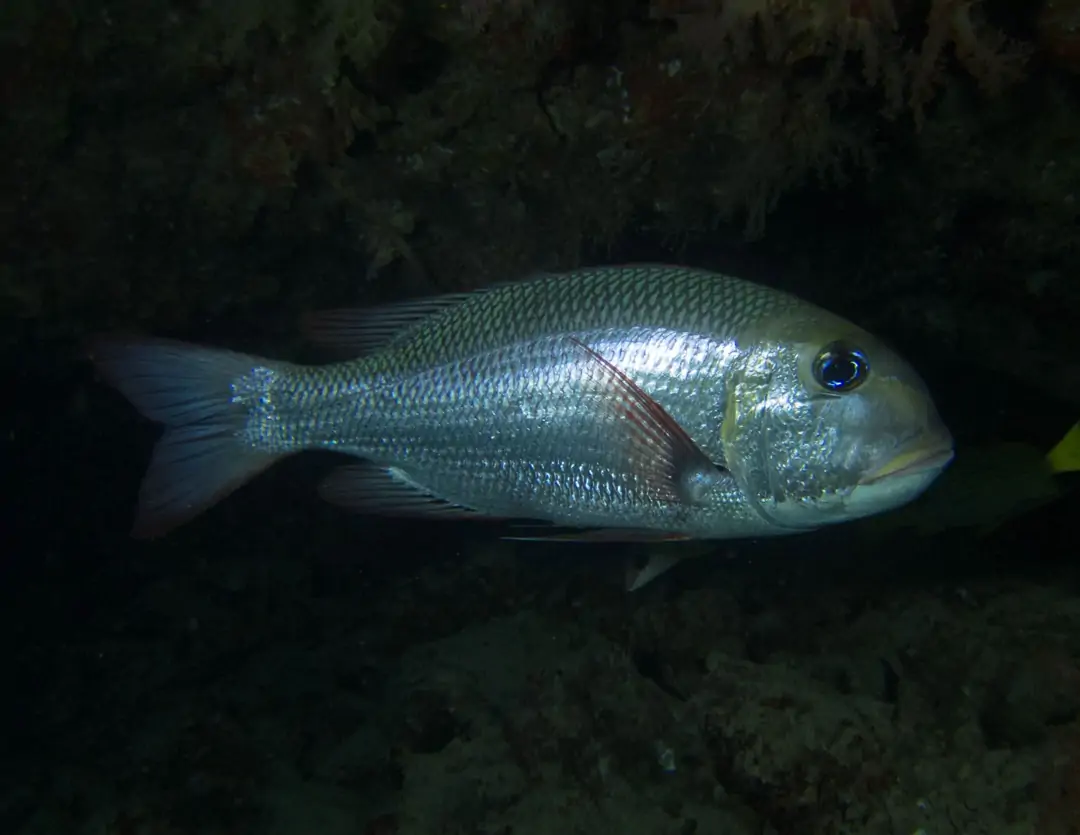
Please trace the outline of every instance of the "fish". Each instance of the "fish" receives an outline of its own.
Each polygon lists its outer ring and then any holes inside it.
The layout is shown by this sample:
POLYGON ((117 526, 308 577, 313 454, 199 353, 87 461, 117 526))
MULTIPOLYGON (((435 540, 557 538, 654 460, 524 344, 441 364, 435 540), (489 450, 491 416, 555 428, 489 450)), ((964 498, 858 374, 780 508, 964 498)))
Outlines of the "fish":
POLYGON ((1080 420, 1071 427, 1057 444, 1046 454, 1044 472, 1048 470, 1053 475, 1080 471, 1080 420))
POLYGON ((331 472, 318 489, 324 499, 355 511, 408 518, 501 520, 516 525, 510 538, 585 541, 656 542, 793 534, 874 514, 908 503, 928 487, 953 457, 953 441, 924 382, 906 361, 881 341, 846 319, 779 289, 704 269, 663 264, 626 264, 545 273, 472 291, 361 309, 341 309, 308 314, 302 326, 313 343, 335 351, 340 361, 310 366, 153 337, 104 335, 87 348, 100 377, 124 395, 144 417, 165 425, 140 488, 132 536, 160 537, 208 509, 275 462, 306 450, 332 450, 356 460, 331 472))

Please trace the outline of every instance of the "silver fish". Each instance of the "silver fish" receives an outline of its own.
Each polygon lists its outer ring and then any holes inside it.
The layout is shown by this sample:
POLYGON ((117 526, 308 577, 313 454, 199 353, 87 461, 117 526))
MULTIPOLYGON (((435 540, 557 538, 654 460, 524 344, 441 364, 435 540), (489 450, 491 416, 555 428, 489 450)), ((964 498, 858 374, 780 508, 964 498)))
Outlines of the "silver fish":
POLYGON ((104 339, 90 351, 101 373, 146 416, 165 425, 141 490, 134 536, 157 536, 198 514, 283 456, 311 449, 331 449, 365 461, 333 472, 320 491, 331 502, 379 514, 533 520, 575 530, 538 538, 629 540, 713 539, 793 533, 876 513, 907 503, 927 487, 952 457, 952 440, 916 371, 877 339, 844 319, 778 290, 703 270, 658 264, 587 268, 467 293, 375 309, 333 311, 309 317, 308 330, 316 341, 351 352, 355 359, 325 366, 304 366, 168 341, 104 339))

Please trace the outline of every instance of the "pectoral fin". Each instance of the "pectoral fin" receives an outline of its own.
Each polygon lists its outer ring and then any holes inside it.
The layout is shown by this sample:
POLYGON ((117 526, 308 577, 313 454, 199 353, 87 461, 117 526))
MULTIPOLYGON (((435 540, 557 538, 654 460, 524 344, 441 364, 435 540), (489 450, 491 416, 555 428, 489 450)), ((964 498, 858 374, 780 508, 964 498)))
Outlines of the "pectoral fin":
POLYGON ((604 408, 611 410, 615 419, 616 436, 612 440, 621 445, 627 467, 635 474, 644 478, 659 501, 700 506, 710 490, 719 483, 725 471, 709 459, 671 415, 621 370, 594 350, 575 338, 573 342, 591 359, 590 368, 604 408))

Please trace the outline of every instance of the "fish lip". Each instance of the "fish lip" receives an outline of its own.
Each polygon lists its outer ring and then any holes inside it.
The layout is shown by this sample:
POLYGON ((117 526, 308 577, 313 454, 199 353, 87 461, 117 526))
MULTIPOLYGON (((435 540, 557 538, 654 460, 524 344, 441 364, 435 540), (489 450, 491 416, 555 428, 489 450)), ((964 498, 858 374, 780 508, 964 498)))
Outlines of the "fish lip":
POLYGON ((862 485, 871 484, 891 478, 910 475, 931 470, 940 470, 949 464, 956 454, 951 442, 927 447, 922 450, 913 450, 900 453, 892 458, 881 467, 867 475, 858 482, 862 485), (895 465, 902 459, 906 459, 899 466, 895 465))

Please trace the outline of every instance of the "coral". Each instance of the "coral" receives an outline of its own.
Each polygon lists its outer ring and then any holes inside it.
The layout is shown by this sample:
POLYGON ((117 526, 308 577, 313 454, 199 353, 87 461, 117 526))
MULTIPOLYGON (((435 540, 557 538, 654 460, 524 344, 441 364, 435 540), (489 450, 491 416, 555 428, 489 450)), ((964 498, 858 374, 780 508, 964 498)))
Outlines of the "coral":
MULTIPOLYGON (((5 309, 32 329, 47 321, 68 334, 136 319, 158 328, 273 296, 289 287, 309 298, 304 282, 256 275, 216 280, 207 253, 247 247, 274 263, 318 234, 366 263, 371 279, 399 261, 443 287, 465 287, 543 267, 565 266, 638 232, 670 242, 710 239, 719 227, 741 226, 744 239, 760 238, 787 196, 809 187, 831 192, 879 177, 883 152, 902 144, 912 124, 935 137, 954 84, 973 80, 983 96, 1004 93, 1022 76, 1027 49, 991 26, 980 2, 937 0, 926 4, 881 0, 658 0, 585 5, 559 0, 403 4, 394 0, 259 0, 227 5, 156 0, 91 14, 78 2, 47 11, 19 1, 3 13, 14 34, 0 59, 0 101, 21 115, 5 123, 0 146, 11 163, 1 175, 0 241, 12 243, 0 279, 5 309), (163 258, 160 240, 187 241, 185 258, 163 258)), ((1036 46, 1063 67, 1068 63, 1071 4, 1052 0, 1036 15, 1036 46)), ((342 272, 325 294, 353 292, 356 279, 342 272)))
POLYGON ((988 27, 979 16, 979 4, 970 0, 933 0, 927 22, 927 32, 915 61, 909 102, 918 124, 923 123, 924 111, 943 75, 941 64, 945 50, 951 45, 956 58, 978 83, 984 93, 999 94, 1006 86, 1019 80, 1030 51, 1027 46, 1014 43, 1002 34, 988 27))
POLYGON ((941 58, 950 45, 958 60, 988 94, 997 93, 1019 77, 1028 50, 1011 43, 982 24, 971 2, 935 0, 928 13, 925 38, 916 50, 901 34, 899 5, 887 0, 852 2, 788 2, 784 0, 745 0, 718 4, 707 0, 654 0, 650 14, 675 21, 674 47, 660 62, 653 61, 643 82, 639 73, 630 74, 628 108, 643 118, 657 118, 665 137, 676 135, 692 120, 697 133, 734 134, 733 153, 744 152, 734 169, 716 174, 720 185, 711 196, 722 217, 728 218, 736 207, 746 208, 748 235, 761 235, 765 219, 781 197, 813 175, 843 182, 847 173, 871 167, 873 144, 868 126, 847 122, 842 115, 846 101, 876 90, 882 114, 894 118, 907 108, 919 126, 924 123, 924 111, 946 70, 941 58), (846 71, 847 56, 855 56, 862 66, 861 79, 846 71), (685 69, 684 64, 706 68, 714 80, 703 80, 685 69), (682 91, 663 76, 686 75, 682 91))
POLYGON ((334 83, 326 92, 317 85, 324 84, 302 45, 274 39, 262 32, 253 38, 255 44, 243 70, 234 74, 225 87, 222 103, 226 128, 230 139, 236 167, 262 186, 272 189, 294 185, 295 174, 302 162, 307 161, 323 166, 335 165, 340 159, 355 135, 346 100, 341 100, 337 93, 347 94, 349 87, 334 83))
POLYGON ((1080 3, 1075 0, 1044 0, 1035 20, 1036 39, 1042 53, 1060 67, 1074 73, 1080 73, 1080 3))
POLYGON ((1044 774, 1038 788, 1039 812, 1034 835, 1078 835, 1080 831, 1080 729, 1075 727, 1060 732, 1047 748, 1048 760, 1044 774))
MULTIPOLYGON (((755 546, 754 560, 702 559, 627 597, 618 579, 622 561, 565 549, 513 545, 464 534, 458 554, 434 560, 420 548, 429 534, 398 527, 374 542, 365 522, 367 557, 357 554, 355 526, 298 520, 316 508, 260 516, 251 502, 253 527, 226 525, 181 544, 150 560, 134 549, 90 575, 99 594, 89 595, 58 565, 7 605, 34 641, 13 640, 6 662, 14 680, 43 683, 17 706, 20 778, 0 785, 0 814, 11 835, 211 835, 256 832, 344 835, 591 832, 816 835, 931 833, 1072 835, 1075 831, 1080 610, 1073 590, 1057 575, 1034 582, 996 570, 955 585, 956 542, 893 536, 870 547, 844 535, 794 553, 755 546), (317 568, 330 547, 342 564, 317 568), (911 558, 915 545, 927 552, 925 564, 911 558)), ((118 426, 85 434, 101 447, 128 431, 118 426)), ((996 558, 985 540, 970 545, 973 563, 996 558)), ((87 531, 100 526, 99 505, 85 510, 87 531)))

